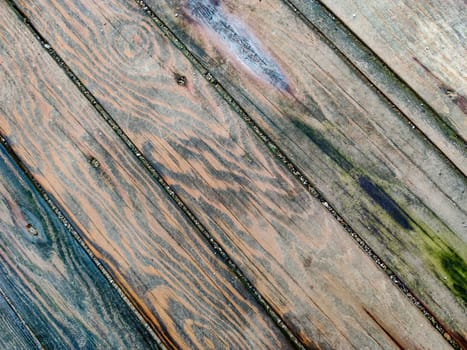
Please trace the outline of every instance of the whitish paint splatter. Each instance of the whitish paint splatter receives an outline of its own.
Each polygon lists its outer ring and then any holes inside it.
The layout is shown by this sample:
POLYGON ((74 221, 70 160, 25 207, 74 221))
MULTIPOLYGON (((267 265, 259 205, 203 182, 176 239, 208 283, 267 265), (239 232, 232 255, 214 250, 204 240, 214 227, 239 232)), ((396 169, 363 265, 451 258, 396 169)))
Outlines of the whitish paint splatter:
POLYGON ((187 12, 192 20, 201 24, 211 30, 224 45, 226 45, 235 57, 254 74, 266 80, 276 87, 283 90, 289 90, 289 85, 279 66, 274 61, 262 48, 258 40, 251 34, 246 26, 231 15, 225 13, 220 5, 218 0, 187 0, 186 7, 187 12))

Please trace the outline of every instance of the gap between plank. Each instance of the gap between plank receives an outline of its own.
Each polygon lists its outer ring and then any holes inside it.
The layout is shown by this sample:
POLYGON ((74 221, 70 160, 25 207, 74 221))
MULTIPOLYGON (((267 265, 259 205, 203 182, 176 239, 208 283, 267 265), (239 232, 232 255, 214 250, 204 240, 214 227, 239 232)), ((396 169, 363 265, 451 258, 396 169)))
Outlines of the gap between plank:
MULTIPOLYGON (((2 134, 2 130, 0 128, 0 142, 24 174, 31 182, 34 187, 39 193, 64 227, 78 243, 110 284, 118 293, 123 300, 148 332, 154 339, 159 349, 163 350, 167 350, 159 338, 123 290, 114 280, 103 264, 99 260, 90 249, 86 242, 82 238, 72 223, 58 206, 52 197, 44 190, 42 186, 35 178, 15 152, 6 139, 2 134)), ((0 293, 3 294, 1 290, 0 293)), ((25 322, 21 319, 23 323, 25 322)))
MULTIPOLYGON (((46 350, 45 349, 42 344, 21 316, 9 298, 1 288, 0 289, 0 295, 5 301, 8 306, 14 314, 18 319, 21 324, 31 337, 37 347, 37 349, 44 350, 46 350)), ((0 136, 0 142, 4 143, 3 142, 3 139, 1 135, 0 136)))
MULTIPOLYGON (((214 255, 220 257, 223 262, 239 279, 245 287, 294 347, 300 350, 305 350, 304 346, 290 329, 280 316, 258 291, 222 247, 209 232, 155 168, 151 164, 129 137, 125 134, 123 130, 83 83, 34 26, 13 0, 6 0, 21 20, 25 24, 36 39, 65 73, 68 77, 129 149, 157 183, 161 186, 164 191, 196 228, 210 245, 214 255)), ((63 213, 34 177, 15 153, 0 130, 0 141, 33 184, 64 226, 80 244, 106 278, 117 291, 156 341, 157 345, 163 350, 168 350, 149 324, 127 296, 124 291, 113 279, 109 273, 92 252, 86 243, 63 213)))
MULTIPOLYGON (((170 29, 143 0, 134 0, 164 34, 188 59, 193 65, 239 115, 274 155, 305 188, 312 195, 329 211, 364 252, 383 270, 393 283, 443 336, 454 349, 462 349, 450 333, 422 302, 336 211, 301 171, 277 145, 244 110, 240 105, 176 36, 170 29)), ((33 25, 13 0, 6 0, 25 24, 42 46, 63 70, 69 78, 137 158, 150 174, 160 185, 209 243, 215 254, 219 256, 228 267, 240 279, 247 289, 296 348, 306 349, 276 312, 261 295, 220 245, 212 236, 165 180, 146 158, 110 115, 33 25)), ((103 266, 107 278, 134 310, 138 316, 142 317, 120 288, 115 283, 103 266)), ((61 217, 71 226, 67 220, 56 206, 51 202, 59 212, 61 217)), ((89 249, 76 231, 77 239, 89 249)), ((158 338, 147 322, 143 322, 151 330, 151 334, 158 338)), ((6 141, 0 134, 0 141, 7 145, 6 141)), ((42 190, 43 194, 47 197, 46 201, 51 201, 47 194, 42 190)), ((23 170, 28 174, 27 169, 22 165, 23 170)), ((96 259, 95 263, 102 266, 96 259)), ((94 255, 89 251, 94 260, 94 255)), ((457 166, 451 165, 457 170, 457 166)), ((413 125, 409 120, 409 124, 413 125)))
MULTIPOLYGON (((467 144, 463 139, 431 106, 428 102, 424 99, 400 76, 394 71, 368 46, 342 21, 329 9, 319 0, 312 0, 319 8, 320 13, 326 22, 324 26, 330 27, 326 20, 332 20, 336 28, 344 33, 352 44, 365 55, 366 61, 380 69, 384 74, 385 78, 391 81, 409 97, 410 103, 416 106, 421 106, 425 108, 422 112, 430 117, 434 120, 437 126, 444 136, 456 146, 463 150, 467 149, 467 144)), ((281 0, 338 55, 355 73, 364 80, 371 89, 377 93, 400 118, 404 120, 423 139, 429 142, 455 172, 464 177, 465 175, 457 166, 414 122, 379 88, 370 79, 337 45, 302 12, 297 8, 291 0, 281 0)), ((325 28, 329 30, 335 30, 335 28, 325 28)))
MULTIPOLYGON (((450 332, 433 314, 428 308, 386 264, 360 236, 352 228, 313 185, 303 172, 299 169, 281 149, 263 130, 232 96, 217 80, 205 66, 201 62, 158 16, 144 0, 134 0, 140 7, 146 15, 152 19, 155 24, 168 39, 172 42, 215 89, 222 97, 242 119, 254 133, 267 147, 273 154, 305 188, 308 192, 321 202, 321 203, 334 217, 364 252, 385 272, 392 282, 411 302, 426 318, 454 349, 461 349, 460 345, 456 342, 450 332)), ((390 105, 394 108, 406 119, 408 124, 415 128, 418 132, 426 138, 421 130, 420 130, 381 92, 379 92, 390 105)), ((462 176, 464 176, 456 166, 443 152, 433 145, 438 152, 446 159, 451 167, 462 176)), ((304 17, 294 6, 293 11, 301 14, 304 17)), ((370 82, 371 86, 378 91, 378 89, 370 82)), ((369 80, 364 75, 365 81, 369 80)), ((330 41, 326 37, 326 42, 330 41)), ((353 65, 350 61, 349 64, 353 65)))

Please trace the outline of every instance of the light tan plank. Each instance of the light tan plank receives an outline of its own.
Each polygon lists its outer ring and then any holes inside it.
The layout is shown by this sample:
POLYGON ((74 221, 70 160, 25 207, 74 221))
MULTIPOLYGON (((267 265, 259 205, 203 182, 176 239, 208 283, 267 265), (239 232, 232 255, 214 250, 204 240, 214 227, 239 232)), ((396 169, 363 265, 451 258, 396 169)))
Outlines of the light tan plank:
POLYGON ((363 79, 286 5, 278 0, 244 3, 232 1, 215 2, 199 0, 187 2, 175 0, 158 1, 150 0, 149 4, 213 75, 250 115, 282 148, 344 218, 405 281, 409 286, 441 320, 464 338, 466 334, 463 325, 467 323, 465 290, 467 246, 466 213, 467 203, 466 178, 427 140, 400 115, 363 79))
MULTIPOLYGON (((157 349, 157 343, 134 313, 96 266, 84 249, 65 228, 41 196, 7 153, 2 144, 0 146, 0 288, 8 297, 10 303, 42 347, 48 349, 78 348, 157 349)), ((0 344, 9 338, 5 329, 5 333, 0 333, 0 344)), ((2 346, 1 349, 16 349, 15 346, 2 346)), ((22 327, 19 322, 15 329, 20 333, 22 327)))
POLYGON ((206 243, 116 135, 81 94, 23 24, 5 4, 1 2, 0 40, 2 44, 0 76, 5 88, 1 90, 0 126, 2 134, 6 135, 13 148, 35 177, 75 224, 92 251, 154 328, 167 347, 208 349, 231 348, 245 349, 250 348, 289 348, 288 342, 220 260, 214 256, 206 243))
POLYGON ((331 10, 405 81, 421 95, 463 139, 467 141, 467 40, 467 6, 464 0, 435 0, 425 1, 407 0, 385 1, 321 0, 331 10))
MULTIPOLYGON (((349 29, 346 25, 319 1, 283 0, 288 3, 307 24, 314 30, 318 30, 328 40, 330 45, 355 67, 370 83, 375 85, 383 95, 401 111, 408 120, 419 128, 431 142, 436 146, 467 176, 467 146, 465 141, 456 129, 449 123, 449 114, 444 113, 440 114, 429 105, 431 100, 425 100, 407 84, 413 74, 418 75, 411 70, 405 70, 401 76, 394 73, 386 63, 390 63, 394 56, 390 50, 383 50, 379 52, 383 60, 379 57, 353 33, 349 29)), ((403 41, 409 37, 399 36, 407 28, 401 28, 404 30, 392 32, 398 37, 399 50, 406 50, 408 45, 403 41)), ((329 6, 336 6, 340 10, 349 8, 344 0, 337 2, 328 2, 329 6)), ((361 2, 363 12, 365 6, 379 6, 385 2, 361 2)), ((372 36, 373 30, 367 30, 357 25, 356 30, 364 31, 365 36, 372 36)), ((374 16, 376 26, 386 23, 390 26, 392 22, 385 22, 374 16)), ((443 91, 438 91, 437 99, 446 92, 444 87, 443 91)), ((357 17, 357 13, 352 13, 352 22, 357 17)), ((410 56, 406 55, 402 60, 408 60, 410 56)), ((415 6, 426 7, 420 3, 415 6)), ((386 32, 377 35, 385 36, 386 32)), ((383 37, 387 41, 389 37, 383 37)), ((423 78, 424 74, 418 76, 423 78)), ((408 23, 403 23, 409 27, 408 23)))
POLYGON ((443 347, 447 345, 389 280, 356 245, 327 211, 291 177, 289 173, 268 154, 265 148, 238 117, 170 43, 156 31, 150 20, 142 14, 132 2, 114 1, 109 5, 89 1, 67 1, 64 5, 45 0, 32 6, 21 2, 33 22, 126 131, 169 181, 197 215, 219 239, 260 291, 280 313, 306 346, 341 348, 397 348, 398 344, 409 347, 443 347), (87 18, 92 18, 93 27, 84 27, 79 23, 87 18), (425 338, 425 332, 433 339, 425 338))

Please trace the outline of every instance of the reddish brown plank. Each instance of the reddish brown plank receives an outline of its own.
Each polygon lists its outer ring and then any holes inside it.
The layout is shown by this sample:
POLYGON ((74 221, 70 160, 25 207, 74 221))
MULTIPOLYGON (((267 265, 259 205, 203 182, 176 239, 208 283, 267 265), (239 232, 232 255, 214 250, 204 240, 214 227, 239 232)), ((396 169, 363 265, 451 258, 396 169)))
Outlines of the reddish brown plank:
POLYGON ((76 225, 91 250, 169 348, 272 348, 289 348, 289 343, 263 310, 259 308, 235 277, 212 252, 199 234, 116 135, 42 47, 27 28, 5 3, 1 2, 0 42, 2 42, 0 76, 5 88, 0 90, 0 132, 7 137, 12 147, 47 193, 76 225))
POLYGON ((337 211, 402 278, 440 319, 465 339, 466 310, 465 283, 467 267, 466 209, 467 205, 466 177, 444 155, 395 109, 318 34, 299 18, 284 2, 273 0, 250 3, 230 1, 217 2, 197 0, 187 2, 175 0, 157 1, 146 1, 186 46, 178 45, 182 51, 191 50, 196 61, 210 71, 210 80, 223 85, 218 89, 228 101, 235 100, 248 114, 244 119, 252 118, 281 148, 289 158, 323 194, 326 199, 337 211))
POLYGON ((207 227, 222 243, 262 293, 298 334, 307 347, 397 347, 397 342, 409 347, 446 345, 409 302, 391 284, 389 280, 354 243, 329 213, 304 191, 289 173, 268 154, 265 146, 256 139, 242 121, 165 38, 156 32, 150 20, 139 12, 133 3, 116 1, 109 5, 88 1, 55 3, 43 1, 32 6, 21 3, 34 23, 105 107, 174 187, 207 227), (84 27, 80 24, 83 20, 94 25, 84 27), (425 332, 434 339, 425 339, 425 332))

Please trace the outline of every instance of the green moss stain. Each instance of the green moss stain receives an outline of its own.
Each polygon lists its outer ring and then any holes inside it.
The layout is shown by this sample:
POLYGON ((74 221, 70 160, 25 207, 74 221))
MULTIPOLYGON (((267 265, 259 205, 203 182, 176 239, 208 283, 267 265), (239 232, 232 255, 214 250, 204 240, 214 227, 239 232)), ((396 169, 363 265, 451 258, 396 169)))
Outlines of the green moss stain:
MULTIPOLYGON (((445 238, 455 234, 446 227, 442 230, 433 230, 428 226, 421 222, 414 223, 414 229, 417 233, 415 242, 425 262, 430 269, 436 276, 446 287, 459 303, 464 303, 467 307, 467 265, 464 258, 454 251, 453 246, 446 242, 445 238)), ((462 251, 466 247, 459 243, 456 248, 462 251)), ((442 300, 437 301, 442 305, 442 300)))
POLYGON ((456 253, 452 251, 448 253, 444 252, 439 257, 441 265, 446 275, 447 281, 451 290, 452 290, 456 297, 457 297, 463 301, 464 305, 467 305, 467 265, 463 258, 456 253))

